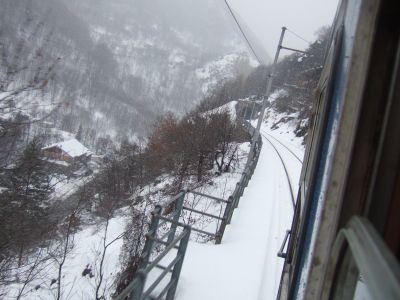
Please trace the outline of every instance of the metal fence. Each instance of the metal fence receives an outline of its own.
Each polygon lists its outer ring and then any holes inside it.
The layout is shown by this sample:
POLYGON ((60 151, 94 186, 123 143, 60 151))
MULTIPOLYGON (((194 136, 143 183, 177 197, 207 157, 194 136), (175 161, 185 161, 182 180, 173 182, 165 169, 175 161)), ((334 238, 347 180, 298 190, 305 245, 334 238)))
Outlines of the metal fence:
MULTIPOLYGON (((174 216, 170 218, 163 215, 166 211, 160 206, 156 206, 155 210, 153 211, 149 230, 146 236, 146 240, 141 257, 141 262, 134 279, 114 300, 128 300, 163 299, 172 300, 174 297, 190 235, 190 226, 177 222, 174 216)), ((176 212, 180 211, 175 209, 171 214, 180 217, 176 212)), ((180 193, 176 198, 183 199, 184 194, 180 193)))
MULTIPOLYGON (((254 152, 249 153, 247 160, 245 169, 231 196, 227 200, 208 195, 195 191, 182 191, 161 206, 157 206, 153 212, 149 229, 149 231, 146 235, 146 242, 141 257, 141 263, 134 279, 114 300, 128 300, 163 299, 172 300, 174 297, 180 274, 191 230, 212 237, 216 244, 220 244, 222 240, 226 227, 231 222, 234 210, 239 205, 239 201, 253 174, 258 161, 262 144, 261 135, 258 139, 254 148, 254 152), (225 204, 223 216, 222 217, 188 207, 184 205, 184 201, 186 193, 190 193, 215 200, 225 204), (218 227, 216 233, 209 232, 180 223, 179 220, 184 210, 200 214, 204 216, 216 219, 220 222, 218 227), (156 268, 159 272, 155 272, 156 268)), ((253 136, 254 134, 254 128, 246 121, 244 125, 247 131, 253 136)))
MULTIPOLYGON (((209 236, 214 239, 216 244, 220 244, 222 240, 226 227, 231 222, 234 211, 234 209, 238 207, 239 201, 253 174, 258 161, 262 144, 262 139, 260 135, 253 152, 248 154, 246 165, 245 169, 231 196, 227 200, 192 190, 183 191, 166 204, 168 212, 174 210, 173 214, 177 222, 183 211, 188 211, 218 220, 219 221, 219 225, 215 233, 207 231, 191 226, 192 231, 209 236), (222 217, 188 207, 184 205, 184 198, 185 192, 207 198, 212 199, 225 205, 222 217)), ((254 129, 248 122, 244 122, 244 126, 252 137, 254 133, 254 129)))
MULTIPOLYGON (((238 183, 237 183, 234 191, 228 200, 228 204, 226 205, 222 221, 218 230, 216 241, 216 244, 220 244, 222 240, 225 230, 226 226, 231 222, 234 211, 234 209, 238 207, 240 198, 243 194, 244 190, 248 185, 249 182, 252 177, 259 158, 260 152, 262 145, 262 139, 260 135, 254 148, 254 152, 250 152, 248 156, 246 166, 244 171, 238 183)), ((249 123, 245 122, 245 125, 249 133, 253 136, 254 132, 254 129, 249 123)))

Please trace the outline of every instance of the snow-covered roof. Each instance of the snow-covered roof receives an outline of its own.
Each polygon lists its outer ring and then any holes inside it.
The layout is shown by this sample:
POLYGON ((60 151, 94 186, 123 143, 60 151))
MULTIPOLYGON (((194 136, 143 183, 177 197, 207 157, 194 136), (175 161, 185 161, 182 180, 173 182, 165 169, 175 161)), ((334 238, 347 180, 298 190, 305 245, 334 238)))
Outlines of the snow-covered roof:
POLYGON ((84 155, 88 155, 92 154, 90 150, 80 143, 78 140, 74 139, 69 140, 53 144, 43 148, 43 150, 52 148, 56 147, 60 149, 67 154, 72 157, 78 157, 84 155))
POLYGON ((227 112, 230 116, 232 121, 235 121, 237 116, 236 115, 236 105, 238 101, 231 101, 223 105, 208 111, 205 112, 201 115, 204 117, 208 117, 215 114, 223 113, 227 112))

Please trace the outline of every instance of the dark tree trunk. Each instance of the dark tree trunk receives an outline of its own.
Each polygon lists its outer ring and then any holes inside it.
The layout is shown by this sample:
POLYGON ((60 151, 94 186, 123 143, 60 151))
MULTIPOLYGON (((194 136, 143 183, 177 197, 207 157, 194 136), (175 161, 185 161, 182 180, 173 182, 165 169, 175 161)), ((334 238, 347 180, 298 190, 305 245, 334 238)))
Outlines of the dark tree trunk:
POLYGON ((197 171, 197 182, 200 182, 202 179, 202 174, 203 176, 202 172, 204 160, 204 155, 202 154, 200 154, 198 162, 197 171))

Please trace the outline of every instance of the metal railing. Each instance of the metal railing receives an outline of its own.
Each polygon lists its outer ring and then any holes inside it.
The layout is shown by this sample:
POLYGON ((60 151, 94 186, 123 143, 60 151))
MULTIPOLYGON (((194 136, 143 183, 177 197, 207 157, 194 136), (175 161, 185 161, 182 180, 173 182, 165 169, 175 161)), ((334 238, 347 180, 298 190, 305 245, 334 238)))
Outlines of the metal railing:
MULTIPOLYGON (((191 230, 189 226, 176 221, 176 216, 180 216, 175 212, 180 212, 175 208, 172 213, 172 219, 163 216, 164 210, 161 206, 157 206, 153 212, 149 229, 146 235, 146 240, 141 257, 141 262, 134 279, 114 300, 128 300, 163 299, 172 300, 174 297, 187 247, 191 230), (169 229, 165 232, 162 232, 163 225, 169 225, 169 229), (173 249, 176 253, 170 257, 173 249), (153 276, 149 281, 149 275, 153 276), (177 233, 178 228, 182 229, 177 233), (161 270, 157 273, 156 269, 161 270), (156 249, 160 247, 164 249, 156 249)), ((181 193, 172 199, 183 199, 185 193, 181 193)), ((179 204, 184 201, 178 201, 179 204)))
MULTIPOLYGON (((225 204, 223 216, 219 216, 213 215, 183 206, 182 209, 194 212, 220 221, 219 225, 215 233, 208 232, 203 230, 197 229, 192 226, 192 231, 207 235, 215 239, 215 244, 220 244, 222 240, 226 227, 231 222, 234 210, 239 205, 239 201, 253 174, 258 161, 262 144, 262 139, 260 135, 255 144, 254 150, 248 154, 245 169, 231 196, 227 200, 205 194, 192 190, 188 190, 185 192, 212 199, 225 204)), ((253 138, 255 130, 249 122, 245 121, 243 125, 253 138)))
MULTIPOLYGON (((231 222, 234 210, 239 205, 239 201, 253 174, 258 161, 262 144, 261 135, 255 143, 254 151, 250 152, 248 156, 245 169, 231 196, 227 200, 195 191, 182 191, 161 206, 159 204, 153 211, 148 233, 146 235, 146 241, 142 252, 140 264, 133 280, 114 300, 129 300, 162 299, 172 300, 174 297, 179 278, 191 231, 210 236, 214 239, 216 244, 220 244, 227 225, 231 222), (184 201, 186 193, 191 193, 199 196, 206 197, 225 204, 224 212, 222 217, 188 207, 184 205, 184 201), (210 232, 179 223, 179 220, 184 210, 219 220, 220 224, 215 233, 210 232), (170 254, 173 250, 177 251, 175 255, 170 254), (163 265, 164 260, 168 260, 167 265, 163 265), (161 270, 160 273, 154 272, 155 269, 161 270), (165 231, 165 224, 168 229, 165 231), (164 249, 157 249, 162 246, 164 249)), ((244 125, 251 136, 254 136, 254 128, 246 121, 244 125)))
MULTIPOLYGON (((235 190, 229 198, 225 207, 225 210, 223 215, 223 219, 221 223, 217 233, 216 244, 220 244, 225 231, 227 225, 231 222, 234 210, 234 209, 238 207, 240 198, 243 194, 244 190, 247 186, 254 173, 255 168, 258 162, 259 156, 261 151, 262 143, 262 139, 260 135, 255 144, 254 150, 249 153, 248 156, 245 169, 239 181, 236 185, 235 190)), ((255 130, 248 122, 244 122, 244 125, 249 133, 253 138, 255 130)))
MULTIPOLYGON (((191 231, 199 233, 210 237, 215 240, 215 244, 221 244, 226 227, 231 222, 234 211, 234 209, 238 207, 239 201, 253 174, 258 161, 262 144, 262 139, 260 135, 255 143, 254 152, 249 153, 247 158, 246 165, 241 177, 232 194, 227 200, 206 194, 193 190, 188 190, 182 191, 165 204, 164 203, 165 211, 169 213, 173 211, 174 221, 178 221, 183 211, 187 211, 202 215, 219 221, 219 225, 216 232, 212 232, 204 230, 191 226, 191 231), (215 215, 189 207, 184 205, 184 200, 185 194, 189 193, 214 200, 225 205, 222 216, 215 215)), ((249 122, 245 121, 243 125, 252 137, 254 134, 255 130, 249 122)))
MULTIPOLYGON (((211 214, 204 211, 194 209, 194 208, 183 206, 183 211, 193 212, 193 213, 206 217, 213 219, 217 221, 217 224, 221 224, 226 221, 226 217, 224 214, 223 216, 211 214)), ((219 203, 220 203, 226 207, 231 205, 231 199, 226 200, 224 199, 209 195, 197 191, 191 190, 187 190, 187 193, 193 194, 193 195, 211 199, 219 203)), ((220 240, 221 238, 219 230, 220 226, 217 225, 217 228, 215 232, 206 231, 198 228, 193 227, 194 223, 191 227, 192 231, 195 232, 205 235, 216 241, 220 240)))

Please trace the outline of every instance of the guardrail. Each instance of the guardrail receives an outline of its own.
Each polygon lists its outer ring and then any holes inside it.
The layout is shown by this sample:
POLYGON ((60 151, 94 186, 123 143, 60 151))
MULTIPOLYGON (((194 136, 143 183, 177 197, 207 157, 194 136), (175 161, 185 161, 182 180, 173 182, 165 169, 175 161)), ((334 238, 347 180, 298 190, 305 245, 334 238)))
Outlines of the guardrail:
MULTIPOLYGON (((235 189, 231 196, 227 200, 192 190, 187 190, 181 192, 164 205, 167 207, 166 211, 170 211, 174 208, 174 213, 175 221, 178 221, 184 210, 189 211, 208 217, 218 220, 220 223, 215 233, 195 228, 191 225, 191 230, 211 237, 214 239, 216 244, 221 244, 226 227, 231 222, 234 211, 234 209, 238 207, 240 198, 243 194, 244 190, 247 186, 253 174, 258 161, 262 144, 262 138, 259 136, 253 153, 249 153, 247 159, 245 168, 239 181, 236 185, 235 189), (222 217, 220 216, 214 215, 188 207, 183 205, 185 192, 215 200, 225 204, 224 212, 222 217)), ((247 121, 242 125, 244 125, 251 136, 253 136, 255 129, 247 121)))
MULTIPOLYGON (((210 214, 206 212, 198 210, 185 206, 183 206, 182 209, 191 212, 202 215, 203 216, 212 218, 216 220, 217 220, 217 224, 221 224, 226 221, 226 217, 225 215, 221 216, 223 217, 211 214, 210 214)), ((232 203, 231 199, 226 200, 224 199, 209 195, 199 192, 192 190, 187 190, 186 192, 191 194, 196 195, 214 200, 220 203, 225 204, 225 207, 228 207, 232 205, 232 203)), ((217 241, 221 239, 220 232, 219 230, 220 226, 218 227, 217 228, 215 232, 211 232, 203 230, 196 228, 192 226, 191 225, 192 231, 197 232, 201 234, 206 235, 217 241)))
MULTIPOLYGON (((258 139, 254 148, 254 152, 248 154, 248 156, 245 169, 231 196, 227 200, 205 194, 195 191, 182 191, 161 206, 159 205, 153 210, 149 230, 146 236, 146 242, 141 257, 141 262, 133 280, 114 300, 129 300, 162 299, 165 295, 165 299, 172 300, 174 297, 180 274, 191 230, 210 236, 215 239, 215 244, 220 244, 227 225, 230 224, 233 215, 234 209, 238 207, 239 201, 253 174, 258 161, 262 144, 261 135, 258 139), (224 212, 222 217, 188 207, 184 205, 184 201, 186 193, 190 193, 215 200, 225 204, 224 212), (179 220, 184 210, 192 212, 216 219, 221 221, 216 233, 209 232, 180 223, 179 220), (155 251, 155 245, 165 248, 161 250, 155 251), (154 275, 155 269, 163 270, 159 274, 154 275), (162 265, 164 259, 168 259, 168 265, 162 265), (176 255, 170 255, 172 250, 177 250, 176 255), (154 276, 149 282, 149 274, 154 276), (165 231, 165 225, 169 229, 165 231)), ((253 137, 255 129, 246 121, 244 126, 253 137)))
MULTIPOLYGON (((220 225, 217 235, 216 244, 220 244, 225 231, 227 225, 231 222, 234 210, 234 209, 238 207, 240 198, 243 194, 244 190, 248 185, 249 182, 252 177, 259 158, 260 152, 262 145, 262 139, 260 135, 254 148, 254 152, 250 152, 248 156, 245 169, 238 183, 237 183, 234 191, 228 200, 228 203, 225 208, 223 220, 220 225)), ((253 136, 255 129, 247 122, 245 122, 244 125, 247 129, 249 133, 253 136)))
MULTIPOLYGON (((128 300, 163 299, 172 300, 174 297, 187 247, 191 230, 189 226, 178 222, 163 216, 163 208, 157 205, 155 209, 152 213, 152 217, 148 233, 146 235, 146 240, 141 257, 141 262, 134 279, 119 295, 114 298, 116 300, 128 300), (162 232, 163 225, 171 225, 166 232, 162 232), (157 251, 156 246, 165 248, 157 251), (172 250, 176 251, 176 255, 171 255, 172 250), (176 233, 178 228, 181 228, 180 232, 176 233), (153 277, 148 280, 149 274, 153 277), (167 263, 167 265, 162 265, 162 263, 167 263), (159 269, 159 273, 154 270, 159 269)), ((177 198, 183 198, 180 193, 177 198)), ((175 213, 180 210, 174 210, 175 213)))

